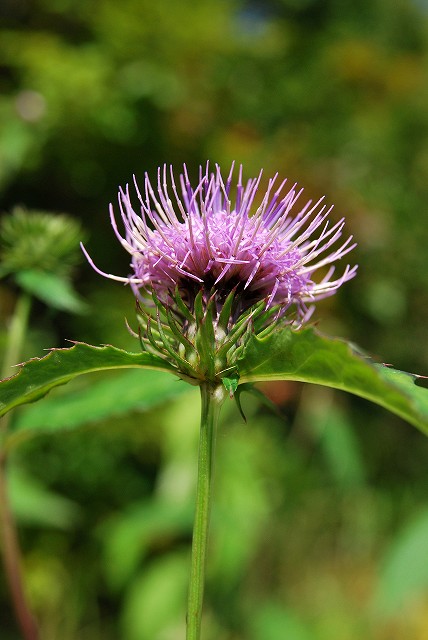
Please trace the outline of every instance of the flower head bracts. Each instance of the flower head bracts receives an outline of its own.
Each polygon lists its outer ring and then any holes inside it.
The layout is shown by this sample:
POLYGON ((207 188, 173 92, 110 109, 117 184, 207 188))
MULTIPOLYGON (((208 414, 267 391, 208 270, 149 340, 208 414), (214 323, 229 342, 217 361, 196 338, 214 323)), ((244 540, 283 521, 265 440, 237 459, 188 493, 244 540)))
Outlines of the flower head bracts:
MULTIPOLYGON (((127 278, 102 273, 87 256, 96 271, 105 276, 131 285, 140 300, 151 299, 157 308, 157 334, 162 343, 162 325, 159 314, 166 309, 170 319, 182 322, 181 333, 189 340, 192 324, 183 309, 193 318, 197 330, 208 313, 215 330, 222 324, 221 331, 227 335, 245 315, 248 325, 253 323, 256 308, 259 330, 264 330, 273 319, 300 324, 309 318, 312 308, 310 303, 331 295, 345 282, 354 277, 357 268, 347 265, 340 277, 333 277, 336 262, 353 249, 352 236, 342 241, 343 219, 332 225, 328 219, 331 209, 327 209, 322 198, 314 204, 308 202, 292 216, 302 192, 294 186, 285 192, 285 180, 275 189, 277 175, 270 179, 260 204, 255 205, 262 174, 243 185, 241 166, 233 200, 232 195, 233 165, 225 181, 219 168, 201 170, 196 188, 191 186, 186 165, 177 185, 172 169, 165 165, 158 173, 156 191, 146 173, 142 192, 134 180, 141 213, 134 211, 128 186, 119 192, 119 207, 124 233, 120 232, 112 205, 110 212, 113 229, 121 244, 131 255, 132 274, 127 278), (197 304, 203 313, 198 322, 197 304), (317 283, 316 273, 323 274, 317 283), (230 314, 225 318, 225 306, 230 314)), ((149 314, 149 332, 153 323, 153 313, 149 314)), ((158 344, 154 337, 150 345, 158 344)))

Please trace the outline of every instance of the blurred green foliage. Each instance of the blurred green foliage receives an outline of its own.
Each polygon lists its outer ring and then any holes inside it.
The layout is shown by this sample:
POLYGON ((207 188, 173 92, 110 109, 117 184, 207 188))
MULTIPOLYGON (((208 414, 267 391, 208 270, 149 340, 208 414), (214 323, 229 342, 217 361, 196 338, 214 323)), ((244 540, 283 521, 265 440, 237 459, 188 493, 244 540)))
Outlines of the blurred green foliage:
MULTIPOLYGON (((399 369, 428 374, 427 310, 428 306, 428 9, 424 1, 352 0, 183 1, 113 0, 3 0, 0 6, 0 187, 2 212, 19 205, 45 211, 65 211, 79 219, 90 234, 90 252, 104 271, 125 275, 129 266, 108 224, 107 203, 115 199, 117 186, 164 162, 187 163, 192 174, 207 158, 227 166, 233 159, 243 163, 248 177, 264 167, 267 176, 278 171, 303 185, 309 198, 326 194, 358 240, 359 275, 336 296, 318 305, 323 331, 343 335, 399 369)), ((231 403, 225 410, 220 433, 205 625, 205 640, 361 640, 425 639, 428 634, 426 547, 428 524, 426 516, 428 444, 418 432, 380 409, 325 389, 280 383, 264 389, 285 414, 281 420, 244 396, 245 425, 231 403)), ((194 490, 199 405, 196 389, 178 393, 175 378, 157 380, 148 372, 140 380, 120 378, 117 411, 109 418, 103 410, 103 396, 111 405, 111 375, 90 378, 16 414, 28 430, 44 423, 50 432, 22 443, 14 455, 11 491, 19 520, 29 592, 43 627, 43 640, 178 640, 183 638, 188 560, 194 490), (144 392, 139 406, 134 405, 138 384, 144 392)), ((71 316, 36 302, 23 358, 42 355, 44 348, 64 345, 66 338, 138 349, 124 326, 124 315, 132 323, 134 311, 130 290, 100 279, 83 265, 75 285, 93 309, 85 316, 71 316)), ((2 640, 17 639, 4 582, 0 583, 2 640)), ((4 282, 0 290, 2 345, 17 291, 4 282)))

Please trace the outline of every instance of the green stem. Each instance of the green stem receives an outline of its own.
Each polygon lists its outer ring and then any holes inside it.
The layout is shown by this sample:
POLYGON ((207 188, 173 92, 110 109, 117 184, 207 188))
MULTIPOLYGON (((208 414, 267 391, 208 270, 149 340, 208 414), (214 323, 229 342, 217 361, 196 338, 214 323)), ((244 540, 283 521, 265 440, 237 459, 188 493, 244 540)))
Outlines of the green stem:
POLYGON ((18 363, 21 355, 21 351, 28 325, 29 316, 31 305, 31 298, 27 293, 22 293, 17 301, 13 316, 10 323, 8 334, 8 338, 2 368, 2 378, 12 376, 17 371, 10 368, 18 363))
POLYGON ((199 449, 196 506, 193 534, 187 618, 187 629, 186 640, 200 640, 201 623, 205 576, 205 571, 209 526, 216 430, 220 410, 225 394, 224 387, 204 382, 200 387, 201 391, 201 423, 199 449))
MULTIPOLYGON (((5 571, 17 620, 25 640, 38 640, 38 634, 37 627, 27 602, 24 589, 21 570, 21 557, 16 526, 10 504, 7 485, 6 453, 1 442, 0 447, 0 527, 1 547, 5 571)), ((11 367, 19 361, 28 323, 31 304, 31 297, 24 293, 18 299, 8 332, 8 340, 2 370, 2 377, 10 377, 14 372, 11 367)), ((2 436, 8 431, 11 413, 10 412, 0 420, 2 436)))

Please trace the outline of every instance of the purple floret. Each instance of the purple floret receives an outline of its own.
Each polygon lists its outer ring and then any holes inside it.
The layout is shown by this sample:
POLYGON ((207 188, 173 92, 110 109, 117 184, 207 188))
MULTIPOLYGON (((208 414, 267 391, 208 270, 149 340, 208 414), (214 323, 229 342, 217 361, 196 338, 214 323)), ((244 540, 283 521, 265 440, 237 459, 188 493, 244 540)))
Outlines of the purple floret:
POLYGON ((140 213, 134 211, 128 187, 119 192, 119 205, 125 233, 119 232, 112 205, 110 211, 113 228, 121 244, 131 255, 132 274, 126 278, 103 273, 89 260, 96 270, 104 276, 130 284, 138 295, 152 292, 166 305, 173 305, 173 292, 177 290, 190 309, 198 292, 203 291, 205 301, 215 294, 220 304, 234 289, 240 313, 263 299, 267 308, 278 305, 281 317, 293 305, 301 322, 308 318, 310 313, 309 303, 334 294, 343 283, 354 277, 357 267, 347 265, 339 277, 334 277, 335 263, 355 247, 351 236, 341 241, 344 219, 332 225, 328 219, 331 209, 322 204, 323 197, 314 204, 309 201, 300 209, 297 204, 302 192, 294 186, 285 192, 285 180, 274 190, 277 176, 270 179, 263 199, 255 204, 262 174, 242 185, 242 166, 239 170, 234 199, 231 194, 234 165, 224 182, 219 168, 202 170, 196 187, 192 188, 185 165, 177 186, 172 169, 165 165, 158 173, 156 193, 146 173, 142 193, 134 182, 140 205, 140 213), (316 279, 317 272, 323 275, 316 279), (290 212, 297 208, 295 215, 290 212))

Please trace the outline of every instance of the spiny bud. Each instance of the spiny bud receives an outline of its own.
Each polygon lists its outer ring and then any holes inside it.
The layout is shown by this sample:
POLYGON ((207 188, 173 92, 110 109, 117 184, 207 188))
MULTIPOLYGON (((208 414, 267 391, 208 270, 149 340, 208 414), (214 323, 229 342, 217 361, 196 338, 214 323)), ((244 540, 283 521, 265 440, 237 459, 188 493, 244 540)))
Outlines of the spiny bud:
POLYGON ((146 173, 143 192, 133 180, 140 207, 139 213, 133 208, 129 187, 119 191, 118 201, 124 232, 120 233, 112 205, 110 212, 113 229, 121 244, 131 256, 132 273, 126 277, 107 274, 99 270, 83 248, 90 263, 99 274, 130 285, 145 309, 139 332, 142 346, 173 361, 184 375, 204 379, 217 379, 229 374, 250 334, 262 335, 283 323, 299 326, 308 320, 313 310, 313 302, 334 294, 342 284, 354 277, 358 267, 347 265, 340 276, 333 278, 336 263, 355 247, 351 236, 341 241, 344 220, 334 223, 329 220, 330 210, 321 199, 314 204, 310 201, 295 210, 302 191, 295 186, 284 192, 285 180, 275 188, 277 175, 270 179, 260 204, 254 205, 263 173, 243 184, 241 166, 232 199, 233 165, 225 181, 218 166, 213 170, 201 168, 198 183, 192 188, 186 166, 176 185, 172 168, 165 165, 158 173, 156 191, 146 173))
POLYGON ((82 236, 82 229, 79 222, 64 214, 54 214, 37 211, 28 211, 21 207, 15 207, 11 214, 3 216, 0 225, 0 251, 1 269, 4 274, 33 269, 59 275, 68 276, 80 257, 78 250, 79 240, 82 236))

